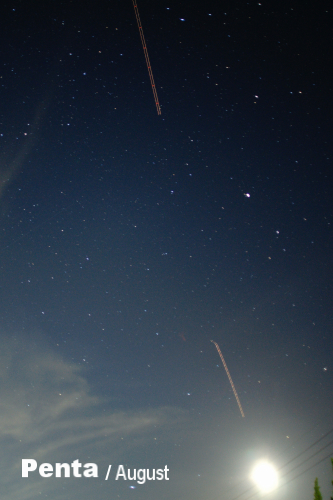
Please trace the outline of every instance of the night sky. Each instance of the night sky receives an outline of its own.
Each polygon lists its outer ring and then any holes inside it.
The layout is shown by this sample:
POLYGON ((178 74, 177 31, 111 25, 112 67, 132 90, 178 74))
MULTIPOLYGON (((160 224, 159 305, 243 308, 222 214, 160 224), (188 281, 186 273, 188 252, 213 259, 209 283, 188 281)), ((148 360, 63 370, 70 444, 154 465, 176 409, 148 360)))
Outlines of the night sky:
POLYGON ((313 483, 317 475, 325 500, 332 494, 330 457, 333 453, 332 217, 332 2, 139 0, 138 6, 161 109, 158 116, 132 0, 15 1, 1 3, 0 118, 0 330, 1 338, 0 441, 1 499, 102 500, 243 500, 263 498, 249 478, 254 462, 265 457, 280 470, 279 488, 264 498, 304 500, 313 498, 313 483), (36 472, 21 478, 21 459, 33 459, 41 463, 97 463, 99 478, 43 478, 36 472), (114 478, 119 463, 130 469, 169 469, 169 480, 139 482, 114 478), (210 339, 219 344, 245 414, 243 419, 219 354, 210 339), (106 468, 112 464, 110 479, 105 481, 106 468))

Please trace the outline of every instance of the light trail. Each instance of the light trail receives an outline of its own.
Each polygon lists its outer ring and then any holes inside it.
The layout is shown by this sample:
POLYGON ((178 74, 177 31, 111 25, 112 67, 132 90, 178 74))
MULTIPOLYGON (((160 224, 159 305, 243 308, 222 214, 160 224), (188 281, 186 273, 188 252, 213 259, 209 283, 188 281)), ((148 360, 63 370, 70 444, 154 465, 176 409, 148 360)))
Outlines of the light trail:
POLYGON ((150 62, 146 44, 145 38, 144 36, 138 9, 137 5, 135 0, 132 0, 134 8, 136 18, 143 47, 146 62, 148 70, 151 85, 154 97, 156 107, 158 116, 159 115, 161 115, 161 110, 156 89, 153 75, 150 62))
POLYGON ((221 359, 226 372, 233 391, 238 405, 242 416, 242 417, 246 418, 245 417, 239 398, 237 392, 233 383, 232 379, 225 361, 221 351, 218 344, 215 341, 211 340, 211 341, 215 346, 218 352, 221 359))

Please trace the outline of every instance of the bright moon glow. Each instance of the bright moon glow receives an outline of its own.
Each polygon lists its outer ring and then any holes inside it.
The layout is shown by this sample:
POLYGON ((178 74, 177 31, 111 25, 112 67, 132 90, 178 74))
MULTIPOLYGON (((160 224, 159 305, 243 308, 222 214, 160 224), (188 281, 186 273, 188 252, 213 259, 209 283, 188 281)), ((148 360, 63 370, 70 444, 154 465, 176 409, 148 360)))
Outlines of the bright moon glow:
POLYGON ((278 477, 277 472, 273 466, 269 463, 265 461, 261 461, 256 464, 251 474, 251 478, 259 488, 262 492, 266 493, 270 492, 276 488, 278 483, 278 477))

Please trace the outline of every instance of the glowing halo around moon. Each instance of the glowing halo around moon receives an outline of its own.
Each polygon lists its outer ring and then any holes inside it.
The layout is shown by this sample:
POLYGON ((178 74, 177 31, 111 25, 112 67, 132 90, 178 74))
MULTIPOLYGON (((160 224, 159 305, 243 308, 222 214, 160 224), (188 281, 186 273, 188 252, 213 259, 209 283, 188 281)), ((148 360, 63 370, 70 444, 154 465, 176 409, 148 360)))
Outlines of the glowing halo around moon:
POLYGON ((263 493, 268 493, 272 491, 277 488, 278 484, 278 475, 276 470, 273 465, 266 461, 263 460, 256 463, 251 473, 250 477, 251 479, 263 493))

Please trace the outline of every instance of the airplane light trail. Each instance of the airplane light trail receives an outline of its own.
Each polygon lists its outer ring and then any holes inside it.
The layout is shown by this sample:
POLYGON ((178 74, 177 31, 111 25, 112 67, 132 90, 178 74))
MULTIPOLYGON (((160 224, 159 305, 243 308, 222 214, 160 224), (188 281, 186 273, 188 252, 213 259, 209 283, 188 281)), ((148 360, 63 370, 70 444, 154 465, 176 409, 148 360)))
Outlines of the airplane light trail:
POLYGON ((232 379, 225 361, 221 351, 218 344, 215 341, 211 340, 211 341, 215 346, 218 352, 221 359, 226 372, 233 391, 238 405, 241 413, 242 417, 245 417, 239 398, 237 392, 233 383, 232 379))

